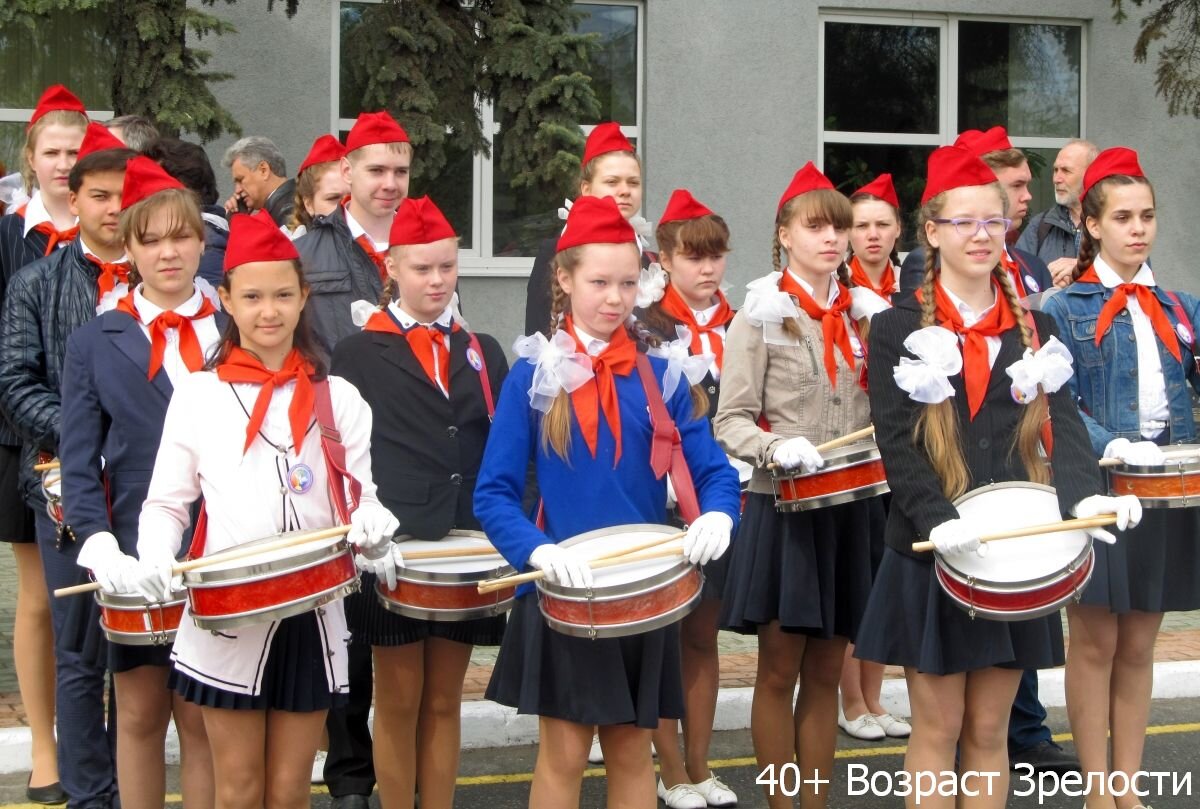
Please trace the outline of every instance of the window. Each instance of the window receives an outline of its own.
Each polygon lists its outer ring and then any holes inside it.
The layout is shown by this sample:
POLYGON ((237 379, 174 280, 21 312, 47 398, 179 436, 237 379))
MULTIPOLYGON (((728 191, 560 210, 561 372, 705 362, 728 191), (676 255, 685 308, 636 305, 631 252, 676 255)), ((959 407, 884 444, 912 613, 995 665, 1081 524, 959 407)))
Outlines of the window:
MULTIPOLYGON (((428 193, 437 202, 460 234, 460 265, 464 274, 527 275, 540 242, 563 227, 556 213, 563 200, 524 189, 515 192, 496 160, 464 152, 451 154, 446 168, 433 186, 424 189, 418 180, 409 191, 414 195, 428 193)), ((593 86, 602 105, 599 119, 579 122, 585 133, 601 121, 618 120, 625 134, 636 144, 640 131, 644 57, 642 7, 636 0, 576 3, 583 15, 577 30, 598 35, 598 48, 593 61, 593 86)), ((335 6, 335 38, 331 82, 333 128, 344 137, 361 111, 355 100, 360 96, 342 65, 343 49, 371 0, 344 0, 335 6)), ((481 107, 483 126, 494 156, 503 148, 504 122, 489 103, 481 107)))
POLYGON ((821 81, 821 152, 825 172, 840 189, 850 192, 884 170, 893 173, 905 220, 902 250, 915 244, 915 220, 929 154, 938 146, 952 142, 959 131, 1005 125, 1013 144, 1027 153, 1033 173, 1031 213, 1051 206, 1053 195, 1050 169, 1056 152, 1068 139, 1082 136, 1084 37, 1081 23, 1053 21, 1002 21, 972 18, 859 16, 828 15, 822 19, 820 46, 821 81))
POLYGON ((106 40, 107 20, 100 10, 56 13, 45 23, 32 30, 18 23, 0 29, 0 74, 6 78, 0 84, 0 161, 9 173, 18 170, 25 138, 26 125, 44 88, 55 83, 64 84, 80 97, 96 119, 111 118, 111 48, 106 40))

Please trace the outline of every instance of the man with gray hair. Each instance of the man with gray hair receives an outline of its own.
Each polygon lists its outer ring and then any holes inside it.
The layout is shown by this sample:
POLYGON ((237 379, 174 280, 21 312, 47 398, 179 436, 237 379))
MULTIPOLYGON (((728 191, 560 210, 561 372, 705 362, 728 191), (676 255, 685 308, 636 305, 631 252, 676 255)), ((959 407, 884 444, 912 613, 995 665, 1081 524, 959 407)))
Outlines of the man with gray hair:
POLYGON ((289 225, 294 206, 295 180, 288 178, 285 161, 279 149, 270 139, 259 136, 248 136, 237 141, 224 152, 223 165, 230 169, 234 186, 234 194, 225 203, 226 210, 231 214, 238 212, 250 213, 265 208, 278 226, 289 225))
POLYGON ((131 114, 118 116, 102 124, 116 137, 132 150, 142 152, 160 137, 157 129, 152 121, 144 116, 131 114))
POLYGON ((1080 241, 1081 196, 1084 173, 1098 153, 1097 147, 1089 141, 1074 138, 1060 150, 1053 164, 1053 178, 1055 206, 1032 217, 1016 243, 1016 247, 1035 254, 1048 264, 1056 286, 1063 287, 1070 283, 1078 254, 1080 241))

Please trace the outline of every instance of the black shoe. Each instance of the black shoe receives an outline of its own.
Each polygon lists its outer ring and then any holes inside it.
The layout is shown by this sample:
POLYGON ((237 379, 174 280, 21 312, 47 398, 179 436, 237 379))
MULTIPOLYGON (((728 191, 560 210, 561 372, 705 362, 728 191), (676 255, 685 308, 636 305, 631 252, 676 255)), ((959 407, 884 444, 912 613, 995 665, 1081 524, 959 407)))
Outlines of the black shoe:
POLYGON ((29 786, 27 781, 26 795, 29 802, 45 805, 58 805, 65 804, 68 799, 65 792, 57 781, 48 785, 36 787, 29 786))
POLYGON ((1062 747, 1050 740, 1045 740, 1032 747, 1010 753, 1010 768, 1016 770, 1019 765, 1028 765, 1036 772, 1053 772, 1058 773, 1079 772, 1081 768, 1078 759, 1065 751, 1062 747))
POLYGON ((369 809, 369 795, 355 794, 348 794, 341 796, 331 796, 331 805, 332 809, 369 809))

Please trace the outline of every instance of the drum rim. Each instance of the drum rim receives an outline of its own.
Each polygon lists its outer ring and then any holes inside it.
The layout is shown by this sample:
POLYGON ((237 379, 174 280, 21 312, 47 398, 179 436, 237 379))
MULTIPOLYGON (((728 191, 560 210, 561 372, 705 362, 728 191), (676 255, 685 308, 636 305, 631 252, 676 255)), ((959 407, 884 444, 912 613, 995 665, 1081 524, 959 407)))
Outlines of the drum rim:
POLYGON ((794 513, 834 506, 871 498, 890 492, 890 487, 886 480, 872 483, 835 493, 792 500, 778 500, 780 494, 776 491, 776 510, 782 513, 794 513))
POLYGON ((360 581, 357 574, 354 578, 321 592, 307 595, 301 598, 252 611, 245 611, 216 616, 197 615, 189 609, 189 614, 196 626, 204 630, 236 629, 283 619, 310 612, 359 590, 360 581))
MULTIPOLYGON (((246 559, 238 560, 241 564, 232 567, 218 569, 200 568, 183 572, 183 578, 188 587, 225 586, 259 579, 266 574, 303 570, 350 552, 346 537, 338 537, 330 544, 313 547, 294 555, 253 563, 246 559)), ((262 538, 253 542, 277 540, 285 534, 262 538)), ((233 547, 244 548, 247 544, 233 547)))
POLYGON ((406 617, 421 620, 439 621, 447 623, 493 617, 510 611, 515 600, 515 586, 513 590, 514 594, 492 604, 474 607, 453 609, 419 608, 399 602, 384 595, 381 589, 378 585, 375 589, 376 596, 383 608, 388 611, 406 617))
POLYGON ((1023 587, 1019 587, 1011 582, 999 582, 966 574, 951 565, 939 554, 935 554, 935 562, 940 569, 957 581, 965 585, 989 592, 1001 594, 1026 591, 1032 588, 1049 586, 1062 580, 1081 568, 1088 557, 1094 554, 1093 539, 1089 536, 1081 553, 1076 556, 1068 566, 1058 569, 1055 573, 1036 578, 1022 580, 1023 587))
POLYGON ((826 463, 822 468, 810 473, 795 470, 785 471, 782 466, 777 466, 769 470, 773 479, 790 479, 798 477, 816 477, 826 472, 851 468, 855 466, 882 460, 877 443, 871 439, 835 448, 821 454, 826 463))
MULTIPOLYGON (((1005 622, 1013 622, 1039 619, 1054 614, 1082 594, 1090 582, 1095 572, 1094 554, 1086 562, 1086 568, 1076 568, 1072 573, 1083 574, 1083 578, 1075 587, 1073 593, 1068 593, 1049 604, 1023 610, 1003 611, 966 603, 958 596, 948 591, 943 583, 939 578, 939 586, 945 596, 955 605, 967 612, 974 610, 976 616, 989 620, 1005 622)), ((948 574, 944 568, 937 568, 942 572, 948 574)), ((956 579, 959 584, 967 584, 956 579)))
MULTIPOLYGON (((423 570, 407 562, 397 570, 397 579, 419 584, 426 584, 438 586, 455 586, 467 583, 473 584, 491 578, 515 574, 515 570, 497 550, 495 557, 500 560, 500 565, 486 570, 456 572, 446 572, 423 570)), ((489 540, 485 532, 465 529, 452 529, 442 538, 461 537, 489 540)), ((437 543, 441 540, 423 540, 411 535, 398 535, 394 540, 399 545, 412 540, 437 543)), ((451 561, 451 558, 428 560, 414 560, 418 564, 428 561, 432 563, 451 561)), ((480 556, 475 558, 490 560, 491 556, 480 556)), ((401 546, 399 550, 403 556, 404 550, 401 546)))
POLYGON ((161 631, 149 631, 142 633, 131 633, 114 630, 101 623, 101 628, 107 640, 121 645, 138 646, 166 646, 172 644, 177 633, 177 628, 161 631))
POLYGON ((563 621, 547 615, 539 598, 539 611, 547 625, 553 630, 565 635, 593 640, 618 638, 645 633, 666 627, 681 620, 697 608, 703 597, 704 576, 702 570, 696 569, 699 576, 696 592, 684 603, 663 614, 639 621, 616 624, 606 624, 600 627, 582 625, 563 621))
POLYGON ((562 601, 576 603, 615 601, 657 590, 674 583, 694 569, 699 567, 682 558, 680 562, 652 577, 603 588, 578 588, 551 584, 542 579, 537 581, 537 588, 540 594, 562 601), (588 591, 594 595, 588 596, 588 591))
POLYGON ((106 593, 102 590, 96 590, 95 595, 95 600, 101 608, 123 611, 132 611, 150 608, 157 609, 164 609, 185 604, 187 600, 187 592, 185 588, 172 592, 172 600, 161 602, 149 602, 139 594, 122 594, 106 593))
MULTIPOLYGON (((1178 467, 1188 467, 1187 472, 1200 474, 1200 454, 1189 458, 1165 459, 1163 464, 1157 465, 1147 465, 1118 464, 1109 468, 1109 472, 1134 476, 1144 476, 1159 477, 1173 474, 1178 467)), ((1194 450, 1200 452, 1200 443, 1167 444, 1161 447, 1164 451, 1187 451, 1194 450)))
MULTIPOLYGON (((625 596, 639 591, 646 585, 664 583, 673 579, 679 569, 693 567, 685 558, 681 557, 678 561, 650 578, 598 588, 565 588, 561 585, 553 585, 541 578, 535 583, 539 592, 546 592, 555 597, 570 600, 587 600, 586 595, 581 599, 574 594, 590 589, 596 594, 625 596), (618 588, 628 588, 636 585, 635 590, 623 592, 618 588)), ((640 523, 636 524, 625 524, 597 529, 567 538, 558 544, 569 547, 602 537, 623 533, 648 532, 661 532, 664 536, 679 533, 678 527, 663 524, 640 523)), ((594 595, 592 600, 599 600, 601 596, 594 595)))

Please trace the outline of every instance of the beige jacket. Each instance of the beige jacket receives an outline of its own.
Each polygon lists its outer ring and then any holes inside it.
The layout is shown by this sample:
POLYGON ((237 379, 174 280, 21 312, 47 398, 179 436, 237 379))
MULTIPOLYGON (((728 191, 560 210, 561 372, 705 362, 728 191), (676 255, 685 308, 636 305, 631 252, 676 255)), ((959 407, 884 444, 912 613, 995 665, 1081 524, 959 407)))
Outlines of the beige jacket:
POLYGON ((868 395, 858 384, 859 369, 850 370, 840 352, 835 350, 838 369, 836 390, 830 383, 824 365, 824 342, 820 322, 802 315, 798 320, 802 335, 794 345, 767 344, 761 326, 751 324, 740 311, 727 329, 718 408, 713 424, 716 438, 726 452, 756 467, 749 486, 751 492, 772 493, 771 475, 766 468, 776 448, 789 437, 803 436, 816 445, 867 426, 870 422, 868 395), (759 415, 765 418, 769 431, 759 426, 759 415))

